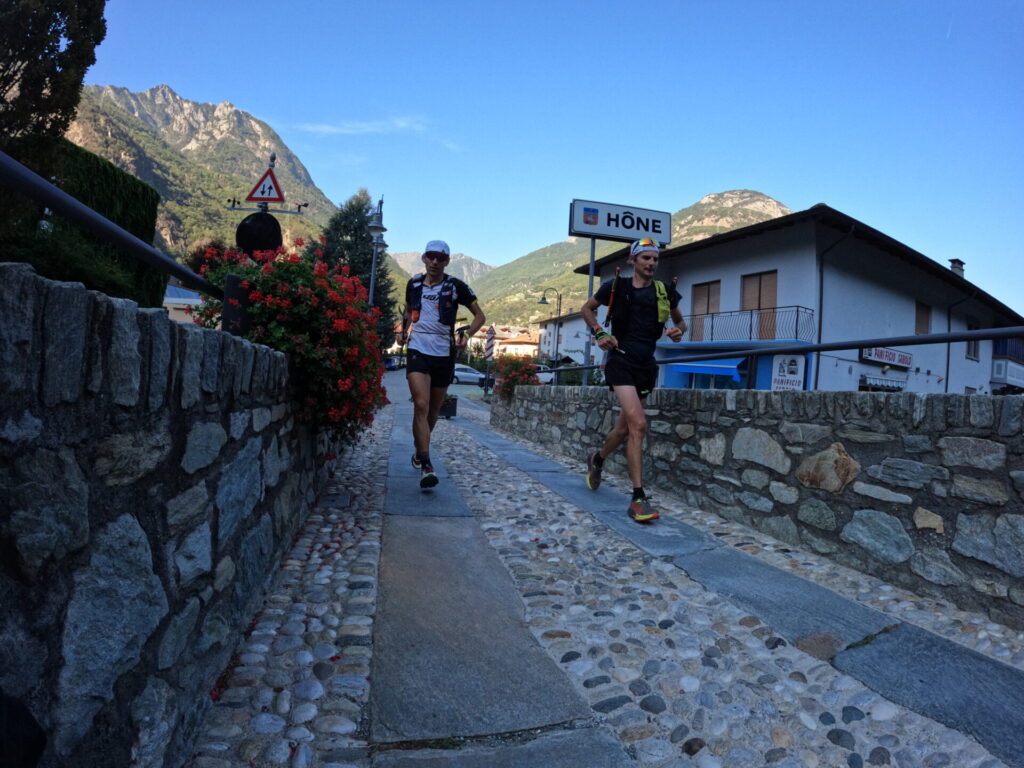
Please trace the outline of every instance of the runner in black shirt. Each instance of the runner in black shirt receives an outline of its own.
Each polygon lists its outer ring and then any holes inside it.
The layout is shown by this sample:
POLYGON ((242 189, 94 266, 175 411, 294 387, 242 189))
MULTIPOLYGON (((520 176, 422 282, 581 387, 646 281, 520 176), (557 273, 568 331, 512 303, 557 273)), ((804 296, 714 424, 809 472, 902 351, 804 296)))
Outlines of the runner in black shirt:
POLYGON ((604 460, 628 437, 626 450, 629 475, 634 487, 628 514, 638 522, 648 522, 660 516, 644 492, 642 476, 642 450, 647 424, 643 401, 655 387, 659 370, 655 362, 655 346, 663 331, 674 342, 679 342, 687 326, 678 307, 681 298, 674 288, 653 279, 659 260, 660 244, 646 237, 631 244, 629 262, 634 265, 634 275, 605 282, 593 297, 582 306, 582 314, 596 339, 598 346, 607 353, 605 377, 610 389, 615 393, 621 407, 620 413, 601 449, 588 457, 587 486, 594 491, 600 484, 604 460), (597 322, 596 311, 600 305, 608 305, 611 316, 611 333, 606 332, 597 322), (675 326, 665 331, 665 323, 670 316, 675 326))

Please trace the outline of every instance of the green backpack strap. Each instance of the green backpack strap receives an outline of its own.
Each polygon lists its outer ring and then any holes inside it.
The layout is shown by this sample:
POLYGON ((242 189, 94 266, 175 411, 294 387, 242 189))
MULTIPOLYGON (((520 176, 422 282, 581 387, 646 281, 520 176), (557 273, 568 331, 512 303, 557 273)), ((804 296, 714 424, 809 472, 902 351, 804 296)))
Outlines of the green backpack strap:
POLYGON ((670 307, 667 288, 664 282, 658 280, 654 281, 656 291, 656 295, 658 315, 658 322, 662 324, 666 323, 670 315, 670 307))

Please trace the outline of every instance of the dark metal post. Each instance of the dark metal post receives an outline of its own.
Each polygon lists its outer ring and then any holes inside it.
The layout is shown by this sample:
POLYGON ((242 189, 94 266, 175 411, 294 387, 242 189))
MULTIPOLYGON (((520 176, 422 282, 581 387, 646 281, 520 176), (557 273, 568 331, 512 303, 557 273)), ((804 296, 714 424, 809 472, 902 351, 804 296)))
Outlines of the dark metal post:
POLYGON ((237 336, 243 336, 247 334, 251 325, 248 309, 249 303, 247 290, 242 287, 242 276, 230 274, 225 277, 224 292, 224 298, 222 306, 222 326, 223 330, 237 336))
MULTIPOLYGON (((588 300, 594 295, 593 287, 595 275, 595 247, 596 242, 595 238, 590 238, 590 253, 588 275, 588 300)), ((592 336, 591 329, 587 327, 584 355, 585 359, 584 364, 590 366, 592 344, 592 336)), ((585 367, 582 374, 582 382, 583 386, 588 386, 590 369, 585 367)))

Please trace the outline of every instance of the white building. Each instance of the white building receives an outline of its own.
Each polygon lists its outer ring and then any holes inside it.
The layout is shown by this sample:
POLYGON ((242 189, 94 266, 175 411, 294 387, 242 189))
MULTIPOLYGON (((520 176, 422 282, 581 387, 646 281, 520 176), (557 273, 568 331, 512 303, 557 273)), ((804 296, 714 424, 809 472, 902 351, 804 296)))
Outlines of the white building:
MULTIPOLYGON (((584 364, 587 339, 591 336, 581 312, 576 311, 557 317, 552 317, 539 322, 540 333, 539 354, 542 360, 559 360, 571 359, 575 364, 584 364)), ((591 364, 599 361, 598 355, 600 351, 594 343, 591 343, 591 364)))
MULTIPOLYGON (((1024 326, 1024 317, 964 278, 964 263, 955 259, 948 269, 896 240, 822 203, 810 209, 663 251, 656 278, 668 281, 675 279, 689 327, 682 343, 659 342, 660 359, 704 352, 764 350, 764 355, 740 354, 728 360, 663 365, 662 387, 850 390, 988 394, 1014 387, 1024 388, 1024 339, 903 346, 779 356, 771 355, 771 347, 948 332, 980 328, 1024 326)), ((602 280, 610 279, 616 266, 625 265, 625 248, 596 262, 602 280)), ((587 264, 575 271, 586 274, 587 264)))

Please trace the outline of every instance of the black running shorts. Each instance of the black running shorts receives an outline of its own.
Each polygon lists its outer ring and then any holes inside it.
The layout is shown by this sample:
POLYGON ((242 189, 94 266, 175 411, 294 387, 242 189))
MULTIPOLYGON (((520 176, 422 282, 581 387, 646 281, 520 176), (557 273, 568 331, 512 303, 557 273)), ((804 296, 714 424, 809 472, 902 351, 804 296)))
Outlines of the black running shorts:
POLYGON ((624 354, 612 350, 605 365, 604 375, 607 384, 611 390, 616 386, 635 386, 641 399, 646 398, 655 387, 658 375, 658 366, 652 362, 648 364, 638 364, 631 362, 624 354))
POLYGON ((423 373, 429 375, 431 388, 447 388, 451 383, 454 372, 454 358, 450 356, 437 356, 427 355, 417 350, 409 349, 407 355, 407 373, 423 373))

